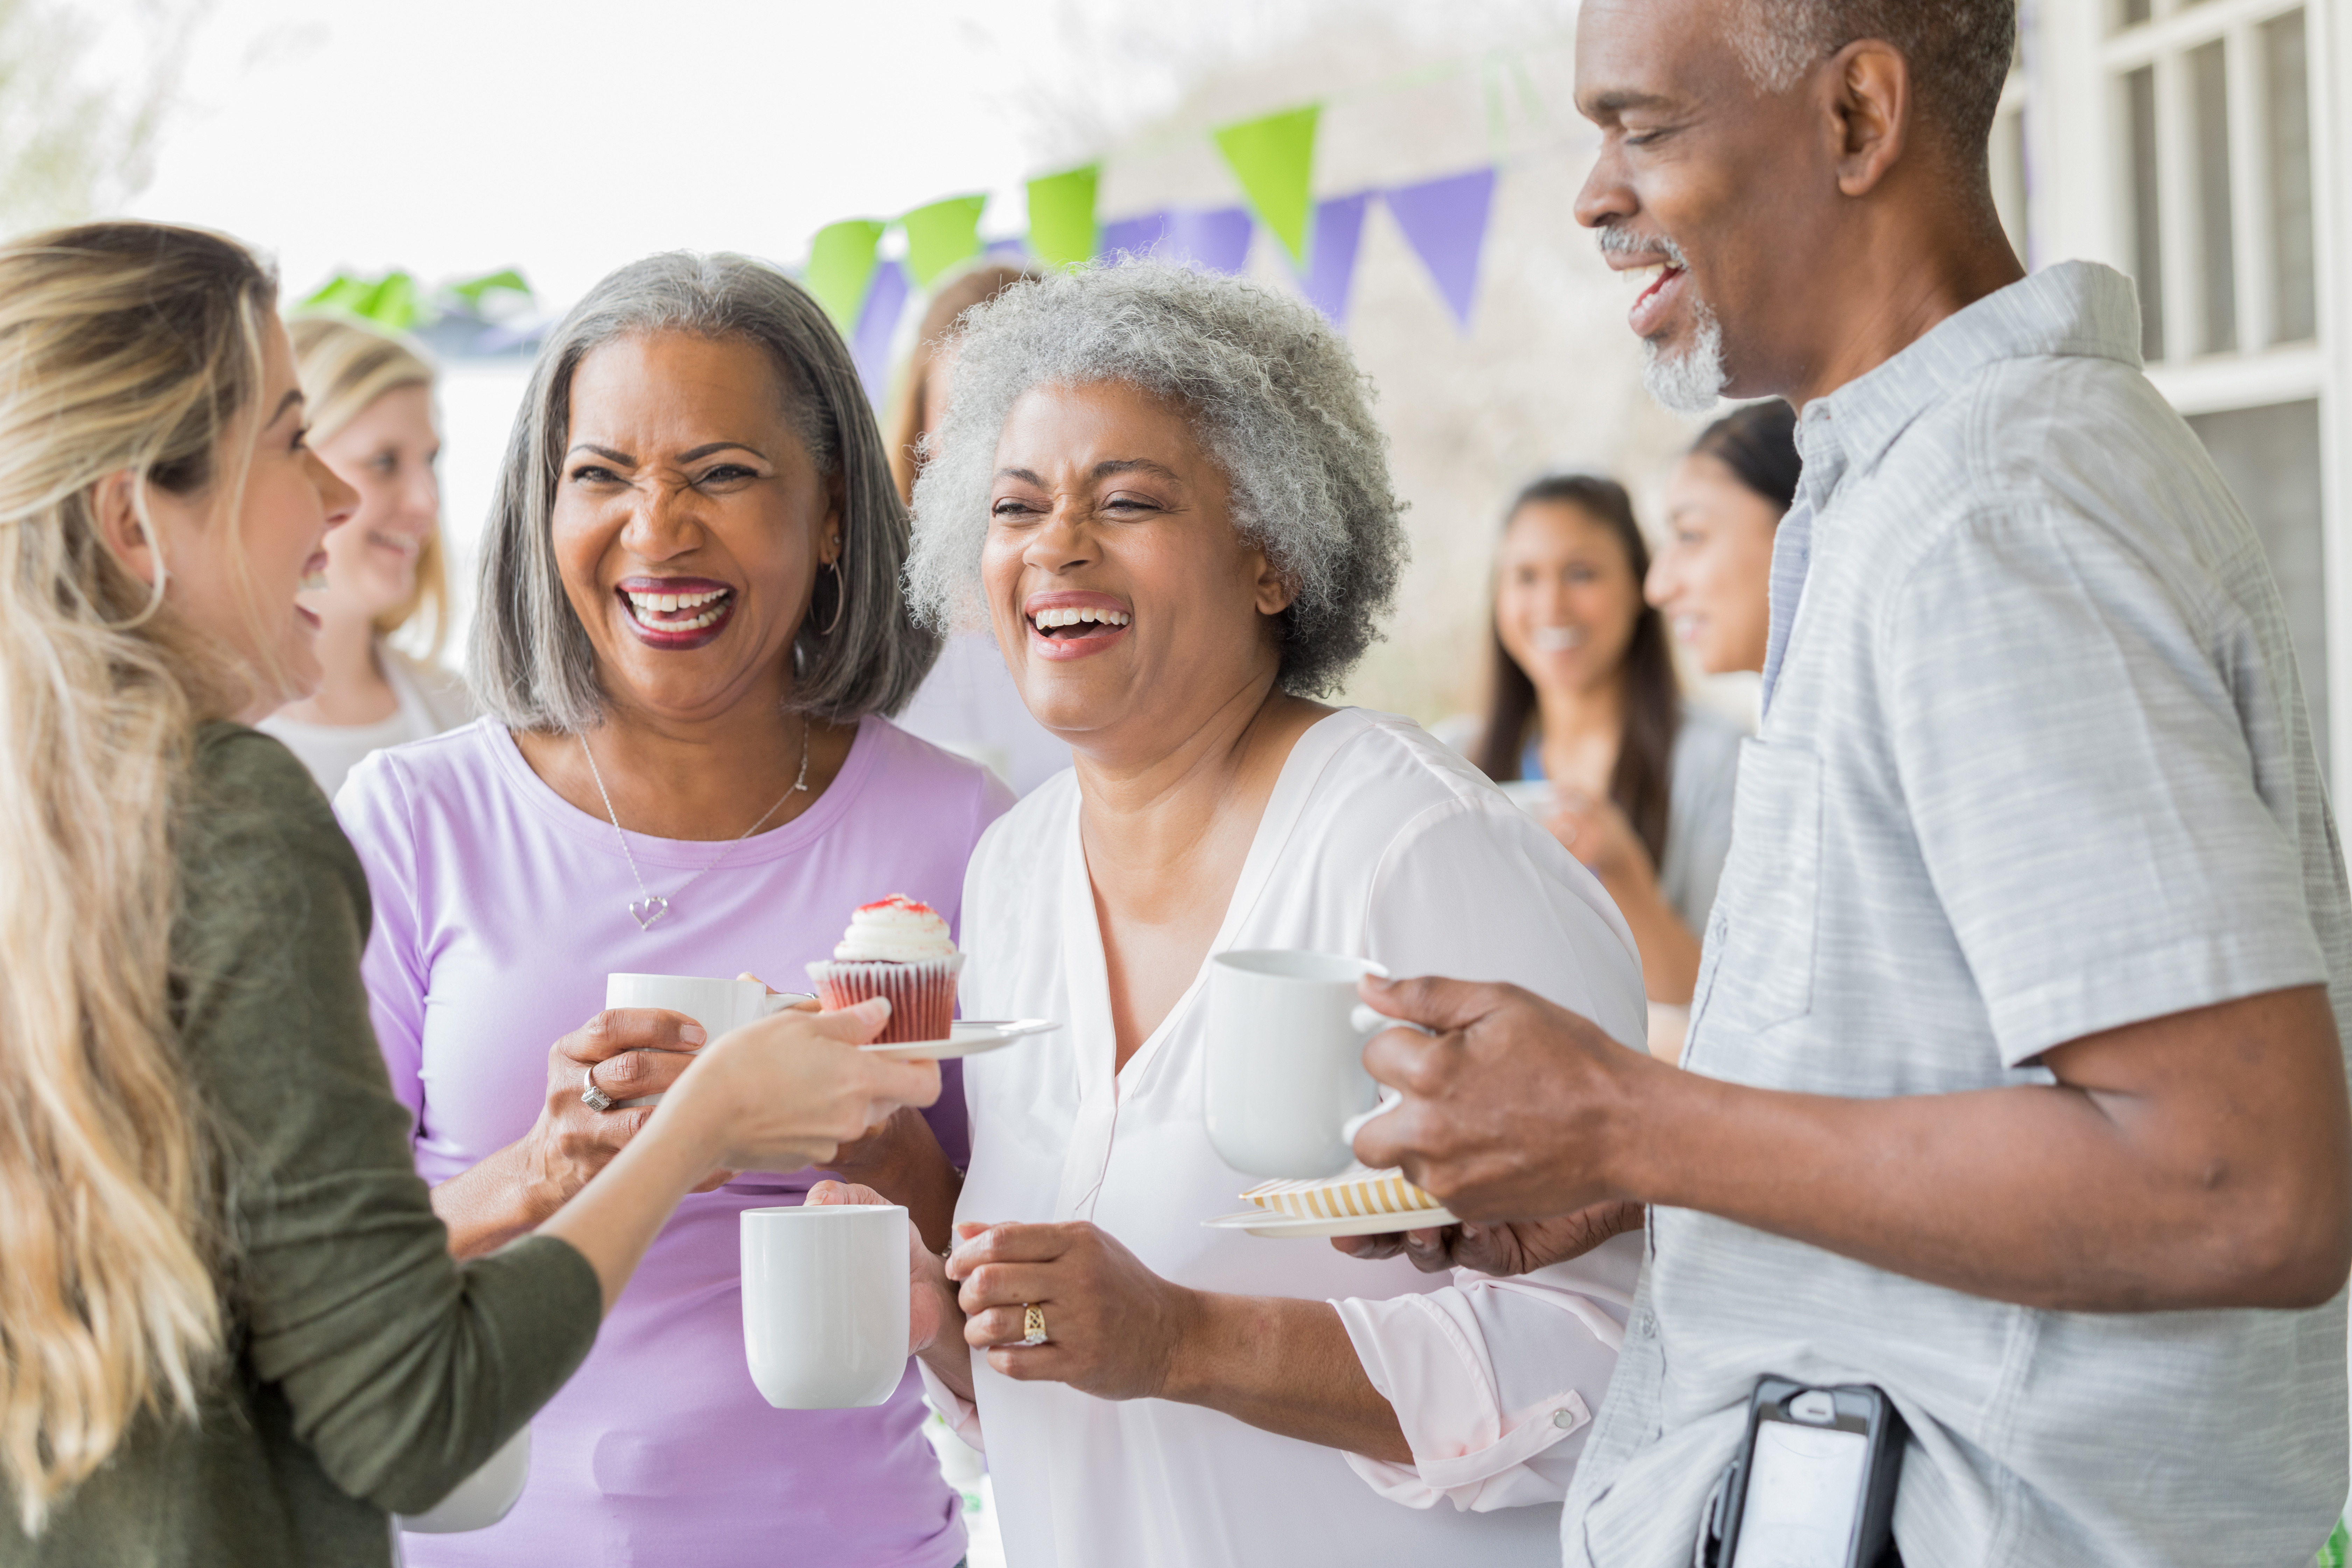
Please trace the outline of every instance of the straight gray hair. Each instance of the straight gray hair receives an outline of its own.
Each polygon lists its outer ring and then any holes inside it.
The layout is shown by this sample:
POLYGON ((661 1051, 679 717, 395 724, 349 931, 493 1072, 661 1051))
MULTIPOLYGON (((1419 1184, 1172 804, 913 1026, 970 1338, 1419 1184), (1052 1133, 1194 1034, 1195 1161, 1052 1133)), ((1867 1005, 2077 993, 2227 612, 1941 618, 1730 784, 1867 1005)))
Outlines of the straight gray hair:
POLYGON ((596 671, 593 647, 567 597, 551 542, 551 511, 568 437, 572 374, 591 351, 623 337, 668 332, 750 342, 767 352, 788 402, 788 415, 820 473, 841 479, 842 543, 835 587, 821 573, 792 647, 794 710, 834 721, 896 712, 909 700, 939 656, 939 634, 913 620, 899 592, 911 534, 877 426, 848 351, 820 305, 773 266, 738 255, 675 252, 650 257, 610 273, 566 315, 544 342, 508 446, 486 530, 468 663, 469 683, 485 711, 519 731, 581 732, 601 721, 607 699, 596 671))

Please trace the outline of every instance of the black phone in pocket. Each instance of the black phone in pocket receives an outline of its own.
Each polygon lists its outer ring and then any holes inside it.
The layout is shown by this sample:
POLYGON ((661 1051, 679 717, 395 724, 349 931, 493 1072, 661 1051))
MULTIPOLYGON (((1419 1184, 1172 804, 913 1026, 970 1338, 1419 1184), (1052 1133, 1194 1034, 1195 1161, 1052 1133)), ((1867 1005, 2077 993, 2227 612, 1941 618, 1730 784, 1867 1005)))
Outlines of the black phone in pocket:
POLYGON ((1884 1391, 1868 1384, 1812 1385, 1769 1375, 1759 1381, 1751 1397, 1745 1438, 1707 1500, 1693 1556, 1694 1568, 1879 1568, 1893 1558, 1891 1524, 1907 1429, 1884 1391))

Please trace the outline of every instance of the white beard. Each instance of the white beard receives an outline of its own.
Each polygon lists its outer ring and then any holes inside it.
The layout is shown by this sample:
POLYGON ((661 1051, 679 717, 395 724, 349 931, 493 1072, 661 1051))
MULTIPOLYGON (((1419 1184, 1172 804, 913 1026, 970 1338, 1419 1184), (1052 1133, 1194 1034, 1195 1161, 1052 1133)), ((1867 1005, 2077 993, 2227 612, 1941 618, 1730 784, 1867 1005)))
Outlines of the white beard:
POLYGON ((1716 405, 1728 379, 1724 362, 1723 339, 1719 320, 1704 300, 1696 303, 1696 331, 1689 347, 1670 358, 1654 341, 1643 340, 1643 384, 1654 400, 1672 412, 1694 415, 1707 413, 1716 405))

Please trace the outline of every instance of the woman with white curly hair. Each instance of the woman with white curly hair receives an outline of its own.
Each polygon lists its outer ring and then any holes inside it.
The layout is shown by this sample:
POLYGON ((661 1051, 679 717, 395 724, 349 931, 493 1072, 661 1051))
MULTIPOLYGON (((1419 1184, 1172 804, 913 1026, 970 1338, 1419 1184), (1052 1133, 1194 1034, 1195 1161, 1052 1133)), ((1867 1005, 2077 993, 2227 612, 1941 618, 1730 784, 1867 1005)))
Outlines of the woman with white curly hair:
MULTIPOLYGON (((1304 303, 1241 280, 1134 264, 1020 284, 964 319, 957 390, 919 485, 909 583, 919 610, 936 622, 984 613, 1032 714, 1075 749, 1076 767, 1034 793, 983 837, 966 874, 962 1006, 968 1015, 1063 1019, 1045 1040, 967 1064, 973 1149, 950 1259, 917 1258, 918 1321, 941 1325, 921 1359, 935 1401, 990 1454, 1010 1560, 1032 1566, 1556 1562, 1558 1502, 1612 1370, 1639 1261, 1633 1235, 1527 1280, 1424 1276, 1402 1257, 1355 1262, 1335 1251, 1202 1227, 1254 1182, 1221 1160, 1204 1131, 1205 976, 1214 952, 1282 947, 1365 956, 1401 973, 1467 971, 1527 985, 1640 1043, 1645 1009, 1635 945, 1598 883, 1475 772, 1408 721, 1319 704, 1368 647, 1396 588, 1406 546, 1365 384, 1336 334, 1304 303)), ((1416 1237, 1421 1249, 1478 1250, 1460 1231, 1416 1237)), ((812 1201, 869 1199, 835 1186, 812 1201)))

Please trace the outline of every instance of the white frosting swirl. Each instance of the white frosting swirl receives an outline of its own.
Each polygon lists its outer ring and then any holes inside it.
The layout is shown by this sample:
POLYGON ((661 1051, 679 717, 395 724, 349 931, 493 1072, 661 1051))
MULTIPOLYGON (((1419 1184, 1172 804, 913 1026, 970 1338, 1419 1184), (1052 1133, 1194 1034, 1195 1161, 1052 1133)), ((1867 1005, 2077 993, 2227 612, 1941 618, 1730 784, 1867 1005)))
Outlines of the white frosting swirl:
POLYGON ((895 894, 889 898, 857 909, 833 955, 835 962, 886 962, 908 963, 955 956, 958 951, 946 921, 928 905, 895 894))

